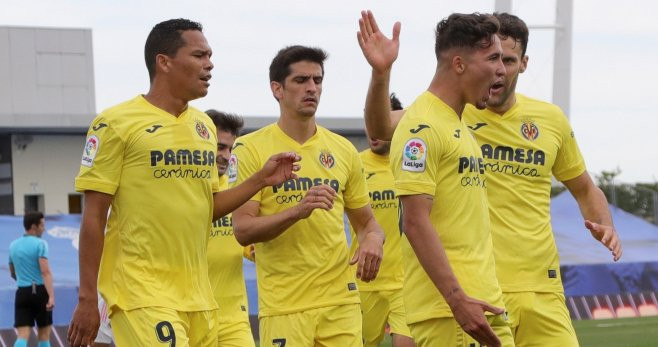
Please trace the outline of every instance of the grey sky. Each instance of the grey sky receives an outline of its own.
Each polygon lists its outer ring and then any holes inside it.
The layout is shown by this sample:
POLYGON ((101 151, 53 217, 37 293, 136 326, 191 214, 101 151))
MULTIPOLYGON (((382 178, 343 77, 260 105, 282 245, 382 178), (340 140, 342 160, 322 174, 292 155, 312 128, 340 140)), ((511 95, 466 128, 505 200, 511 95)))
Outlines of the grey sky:
MULTIPOLYGON (((0 15, 0 25, 63 27, 81 27, 93 29, 96 101, 98 111, 148 90, 148 77, 143 61, 144 40, 153 25, 165 19, 183 17, 202 22, 206 36, 214 52, 213 60, 215 67, 208 97, 192 103, 202 109, 215 108, 251 116, 276 116, 279 108, 270 93, 267 70, 271 59, 279 48, 291 44, 302 44, 322 47, 330 53, 318 116, 361 116, 370 70, 356 43, 357 20, 361 9, 372 9, 385 33, 389 33, 396 19, 402 22, 401 51, 392 76, 392 86, 406 106, 427 87, 434 71, 433 30, 438 20, 453 12, 493 12, 494 0, 448 1, 360 1, 338 0, 323 2, 307 2, 287 0, 269 1, 178 1, 74 0, 44 1, 24 0, 4 3, 0 15)), ((574 0, 574 24, 571 120, 591 174, 621 167, 621 181, 655 182, 658 178, 658 113, 655 106, 658 76, 658 21, 654 20, 658 4, 651 1, 574 0)), ((549 30, 531 30, 528 52, 530 59, 529 68, 520 78, 518 90, 530 96, 551 101, 553 32, 549 30)), ((512 10, 530 25, 551 24, 554 18, 554 1, 515 0, 512 10)))

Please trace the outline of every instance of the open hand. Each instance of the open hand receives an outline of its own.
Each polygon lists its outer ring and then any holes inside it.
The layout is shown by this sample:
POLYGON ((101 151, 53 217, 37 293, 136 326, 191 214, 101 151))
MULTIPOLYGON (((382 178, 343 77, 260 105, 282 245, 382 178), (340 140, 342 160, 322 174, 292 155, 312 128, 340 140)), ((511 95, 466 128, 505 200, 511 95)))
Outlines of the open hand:
POLYGON ((360 29, 357 33, 357 39, 365 58, 374 70, 378 72, 383 72, 389 70, 394 62, 397 58, 399 49, 399 36, 401 28, 401 22, 396 22, 393 27, 392 39, 387 38, 379 29, 376 21, 371 11, 361 11, 361 17, 359 20, 359 25, 360 29))
POLYGON ((297 178, 295 172, 300 169, 299 161, 301 160, 301 156, 293 152, 284 152, 271 156, 258 173, 260 180, 264 186, 269 186, 276 185, 291 179, 297 178))
POLYGON ((622 255, 622 249, 621 242, 618 237, 616 230, 611 226, 595 223, 585 219, 585 226, 590 232, 595 239, 599 241, 607 248, 612 252, 613 258, 614 261, 618 261, 622 255))

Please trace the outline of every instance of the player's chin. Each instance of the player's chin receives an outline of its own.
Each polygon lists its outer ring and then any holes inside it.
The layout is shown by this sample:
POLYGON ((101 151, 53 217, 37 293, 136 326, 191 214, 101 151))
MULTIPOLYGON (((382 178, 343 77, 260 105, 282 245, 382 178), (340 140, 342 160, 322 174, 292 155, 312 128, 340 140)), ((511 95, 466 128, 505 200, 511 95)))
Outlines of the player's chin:
POLYGON ((484 100, 480 100, 480 101, 473 103, 473 106, 480 110, 486 109, 487 105, 487 101, 484 100))
POLYGON ((208 93, 209 90, 208 85, 203 85, 196 88, 195 87, 194 94, 195 94, 194 97, 197 98, 205 97, 208 93))
POLYGON ((317 108, 315 107, 305 107, 301 109, 299 113, 303 116, 309 117, 313 117, 315 114, 317 108))

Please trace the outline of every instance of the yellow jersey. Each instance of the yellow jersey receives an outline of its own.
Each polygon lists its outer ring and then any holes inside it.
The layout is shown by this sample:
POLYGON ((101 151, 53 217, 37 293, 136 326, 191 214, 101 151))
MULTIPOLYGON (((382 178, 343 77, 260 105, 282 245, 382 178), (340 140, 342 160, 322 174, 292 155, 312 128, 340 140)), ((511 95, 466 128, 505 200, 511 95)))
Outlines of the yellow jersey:
MULTIPOLYGON (((245 282, 243 272, 243 259, 244 247, 239 244, 234 236, 232 224, 232 216, 229 214, 213 222, 208 243, 208 252, 207 257, 210 282, 214 297, 219 307, 219 315, 224 322, 248 321, 248 306, 245 282)), ((220 178, 220 190, 228 189, 228 178, 223 174, 220 178)))
POLYGON ((260 215, 273 215, 295 206, 313 185, 327 184, 337 192, 332 209, 328 211, 317 209, 307 218, 298 221, 275 239, 255 244, 260 317, 293 313, 321 307, 359 303, 360 299, 353 272, 348 263, 350 256, 347 245, 343 222, 344 209, 356 209, 366 206, 369 202, 366 182, 358 152, 348 140, 318 125, 315 134, 302 145, 283 132, 277 124, 271 124, 257 131, 238 138, 235 143, 229 169, 231 183, 240 183, 261 168, 271 155, 282 152, 293 151, 301 155, 301 169, 297 172, 298 178, 261 190, 250 199, 260 203, 260 215))
POLYGON ((563 292, 558 254, 550 222, 550 205, 551 173, 560 181, 570 180, 585 172, 585 165, 569 122, 561 110, 555 105, 530 98, 516 93, 517 103, 502 116, 487 110, 478 110, 471 106, 467 106, 464 113, 464 119, 481 147, 487 173, 487 185, 498 278, 504 292, 532 291, 543 292, 563 292))
POLYGON ((154 106, 140 95, 133 99, 103 111, 92 123, 88 132, 79 173, 75 180, 76 191, 95 191, 113 195, 98 280, 98 288, 112 312, 154 306, 165 307, 180 311, 203 311, 217 308, 209 283, 206 251, 213 210, 213 193, 218 192, 218 176, 215 164, 216 138, 215 127, 206 114, 191 107, 176 117, 154 106))
MULTIPOLYGON (((392 140, 391 151, 391 165, 394 175, 397 196, 426 194, 434 198, 429 218, 440 239, 453 271, 463 290, 468 295, 498 307, 503 307, 502 294, 496 276, 485 185, 484 165, 480 149, 466 126, 452 109, 432 93, 425 92, 409 107, 397 127, 392 140)), ((445 300, 420 264, 407 238, 403 237, 401 246, 404 265, 405 282, 403 291, 408 324, 441 317, 451 317, 452 313, 445 300)))
MULTIPOLYGON (((386 239, 383 250, 384 256, 376 279, 370 282, 364 282, 357 279, 360 291, 374 291, 393 290, 402 288, 404 279, 400 247, 400 233, 398 215, 398 201, 394 189, 394 179, 390 167, 389 155, 382 156, 374 153, 369 149, 360 152, 360 156, 365 172, 370 198, 370 205, 376 220, 385 233, 386 239)), ((351 226, 352 243, 350 254, 354 254, 358 245, 358 239, 351 226)), ((353 269, 356 273, 356 264, 353 269)))

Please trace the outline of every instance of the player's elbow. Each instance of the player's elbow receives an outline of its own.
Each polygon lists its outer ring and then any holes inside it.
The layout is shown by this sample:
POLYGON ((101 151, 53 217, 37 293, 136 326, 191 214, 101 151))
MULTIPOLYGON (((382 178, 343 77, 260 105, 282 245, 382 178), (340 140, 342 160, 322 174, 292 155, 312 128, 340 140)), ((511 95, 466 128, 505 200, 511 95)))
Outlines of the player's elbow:
POLYGON ((249 245, 253 243, 250 238, 249 238, 243 234, 239 234, 234 232, 236 239, 240 245, 244 247, 249 245))
POLYGON ((244 227, 240 227, 240 223, 236 223, 235 221, 235 217, 234 216, 233 223, 233 229, 234 235, 236 239, 241 246, 245 247, 254 243, 249 235, 250 234, 246 231, 244 227))

